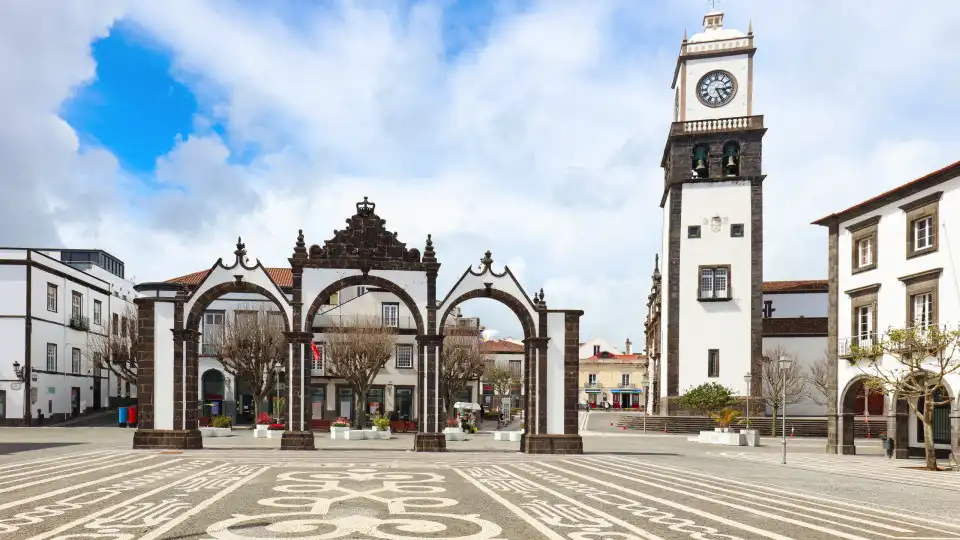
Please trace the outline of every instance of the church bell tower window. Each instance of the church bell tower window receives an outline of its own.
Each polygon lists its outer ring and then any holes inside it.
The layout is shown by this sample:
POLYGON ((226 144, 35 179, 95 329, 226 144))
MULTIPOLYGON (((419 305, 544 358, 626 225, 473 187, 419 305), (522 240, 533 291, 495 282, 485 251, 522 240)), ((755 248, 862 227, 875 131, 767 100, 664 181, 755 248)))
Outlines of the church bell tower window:
POLYGON ((696 178, 705 178, 709 177, 708 154, 708 146, 701 144, 697 144, 693 149, 692 169, 696 178))
POLYGON ((724 145, 723 156, 723 167, 725 175, 729 177, 739 176, 740 172, 740 144, 734 141, 730 141, 724 145))

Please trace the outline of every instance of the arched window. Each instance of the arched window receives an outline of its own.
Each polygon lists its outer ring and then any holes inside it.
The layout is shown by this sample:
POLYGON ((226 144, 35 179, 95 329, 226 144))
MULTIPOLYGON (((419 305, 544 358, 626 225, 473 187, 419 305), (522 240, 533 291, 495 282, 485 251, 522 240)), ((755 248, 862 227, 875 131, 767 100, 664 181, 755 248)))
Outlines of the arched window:
POLYGON ((708 147, 703 144, 699 144, 693 147, 692 166, 692 170, 696 177, 703 178, 709 177, 708 154, 708 147))
POLYGON ((740 145, 734 141, 730 141, 725 143, 723 151, 723 168, 725 176, 739 176, 740 154, 740 145))

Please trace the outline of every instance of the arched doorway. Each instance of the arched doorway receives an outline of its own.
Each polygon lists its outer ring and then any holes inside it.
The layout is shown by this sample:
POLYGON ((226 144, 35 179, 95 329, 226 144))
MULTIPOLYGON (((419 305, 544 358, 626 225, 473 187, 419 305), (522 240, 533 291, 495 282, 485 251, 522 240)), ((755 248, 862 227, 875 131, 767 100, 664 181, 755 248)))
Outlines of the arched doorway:
POLYGON ((208 369, 201 376, 200 417, 198 420, 199 425, 208 425, 213 417, 224 414, 224 403, 226 392, 224 375, 220 370, 214 369, 208 369))
POLYGON ((865 384, 868 379, 866 376, 860 376, 850 381, 845 388, 841 397, 840 417, 841 423, 841 439, 840 454, 856 454, 855 440, 856 436, 855 423, 858 417, 867 417, 871 416, 880 417, 884 416, 884 396, 882 392, 865 384))

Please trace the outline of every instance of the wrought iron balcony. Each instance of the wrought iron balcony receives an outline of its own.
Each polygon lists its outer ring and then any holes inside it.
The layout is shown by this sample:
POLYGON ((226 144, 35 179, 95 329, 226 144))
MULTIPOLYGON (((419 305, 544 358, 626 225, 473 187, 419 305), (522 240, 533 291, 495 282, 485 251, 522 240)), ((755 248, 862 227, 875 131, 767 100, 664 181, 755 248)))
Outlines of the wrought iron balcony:
POLYGON ((876 333, 871 332, 860 336, 838 339, 838 356, 847 358, 851 358, 855 356, 875 356, 878 352, 878 341, 876 333))
POLYGON ((584 386, 585 389, 596 389, 598 390, 603 388, 603 384, 597 382, 591 383, 587 382, 584 386))
POLYGON ((72 329, 84 331, 89 330, 89 318, 75 315, 70 318, 68 325, 72 329))
POLYGON ((763 115, 748 116, 727 118, 698 120, 672 123, 670 130, 670 135, 673 136, 697 134, 707 134, 713 132, 728 132, 758 130, 764 127, 763 115))
POLYGON ((637 384, 633 383, 624 383, 622 382, 617 386, 621 389, 635 389, 637 384))

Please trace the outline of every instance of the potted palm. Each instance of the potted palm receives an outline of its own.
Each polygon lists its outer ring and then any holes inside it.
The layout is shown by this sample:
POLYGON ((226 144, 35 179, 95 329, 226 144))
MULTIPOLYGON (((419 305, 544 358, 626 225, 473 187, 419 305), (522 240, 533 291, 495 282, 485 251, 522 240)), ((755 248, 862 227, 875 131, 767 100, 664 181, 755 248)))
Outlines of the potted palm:
POLYGON ((718 427, 716 431, 727 433, 731 424, 741 415, 740 411, 727 407, 715 413, 710 413, 710 417, 714 419, 717 423, 718 427))
POLYGON ((741 418, 738 423, 746 427, 740 429, 740 433, 744 435, 748 446, 760 446, 759 430, 751 428, 752 424, 749 418, 741 418))

